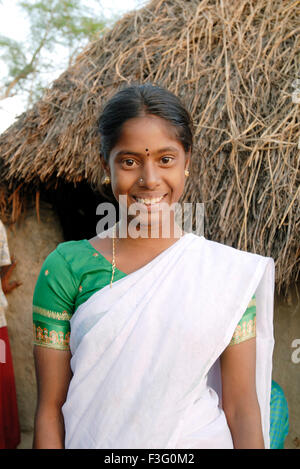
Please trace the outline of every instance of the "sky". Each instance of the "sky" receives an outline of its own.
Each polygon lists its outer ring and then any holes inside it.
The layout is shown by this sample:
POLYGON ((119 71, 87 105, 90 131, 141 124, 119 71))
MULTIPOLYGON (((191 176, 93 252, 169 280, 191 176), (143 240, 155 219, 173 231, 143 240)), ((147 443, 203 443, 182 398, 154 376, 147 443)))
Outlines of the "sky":
MULTIPOLYGON (((0 35, 9 37, 18 41, 26 40, 29 30, 28 20, 22 15, 22 11, 17 6, 17 0, 2 0, 0 3, 0 35)), ((95 12, 99 11, 103 12, 104 16, 110 18, 114 13, 121 14, 140 7, 146 1, 140 0, 83 0, 88 6, 95 9, 95 12)), ((23 96, 19 95, 4 100, 0 100, 0 134, 15 121, 16 117, 22 113, 25 109, 25 100, 23 96)), ((4 75, 5 63, 0 61, 0 78, 4 75)), ((58 76, 61 74, 62 70, 58 70, 58 76)), ((52 81, 57 77, 53 76, 52 81)))

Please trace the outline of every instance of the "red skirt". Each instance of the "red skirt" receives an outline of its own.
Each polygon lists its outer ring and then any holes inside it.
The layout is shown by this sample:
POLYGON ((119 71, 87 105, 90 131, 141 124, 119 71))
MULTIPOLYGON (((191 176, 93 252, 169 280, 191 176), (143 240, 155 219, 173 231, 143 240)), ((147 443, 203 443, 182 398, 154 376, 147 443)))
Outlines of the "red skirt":
POLYGON ((20 431, 15 384, 14 374, 12 358, 9 341, 7 327, 2 327, 0 330, 0 449, 16 449, 16 448, 20 442, 20 431))

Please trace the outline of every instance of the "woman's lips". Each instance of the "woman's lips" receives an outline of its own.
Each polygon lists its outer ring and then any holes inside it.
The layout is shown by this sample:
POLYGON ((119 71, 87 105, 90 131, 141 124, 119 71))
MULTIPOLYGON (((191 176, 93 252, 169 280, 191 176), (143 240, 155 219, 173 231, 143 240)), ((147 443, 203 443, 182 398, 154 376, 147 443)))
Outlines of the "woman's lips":
MULTIPOLYGON (((143 208, 146 207, 148 212, 151 211, 159 211, 161 207, 162 203, 165 199, 168 194, 165 194, 162 199, 158 202, 154 203, 146 204, 135 199, 135 196, 132 196, 132 198, 136 204, 138 204, 142 206, 143 208)), ((150 196, 149 199, 151 199, 150 196)))

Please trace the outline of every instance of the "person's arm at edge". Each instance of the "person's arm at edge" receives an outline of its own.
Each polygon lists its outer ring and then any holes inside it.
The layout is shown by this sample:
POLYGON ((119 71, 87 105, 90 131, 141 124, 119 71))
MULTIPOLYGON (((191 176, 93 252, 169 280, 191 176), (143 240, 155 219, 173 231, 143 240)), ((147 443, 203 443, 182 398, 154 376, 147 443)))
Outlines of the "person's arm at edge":
POLYGON ((72 374, 70 366, 71 352, 67 350, 66 351, 34 345, 34 355, 37 383, 37 388, 38 394, 34 433, 33 449, 64 449, 64 443, 65 433, 63 416, 61 410, 66 398, 72 374))
POLYGON ((221 356, 222 388, 222 406, 226 416, 227 422, 231 432, 234 446, 235 449, 265 449, 262 428, 261 415, 256 390, 256 337, 250 339, 235 345, 227 347, 221 356))

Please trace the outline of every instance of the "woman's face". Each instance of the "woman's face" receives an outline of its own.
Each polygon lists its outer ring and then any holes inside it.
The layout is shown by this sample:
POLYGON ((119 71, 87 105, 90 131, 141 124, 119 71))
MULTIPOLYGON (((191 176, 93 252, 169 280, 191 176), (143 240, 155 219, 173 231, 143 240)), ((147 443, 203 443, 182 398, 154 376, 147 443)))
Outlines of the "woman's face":
POLYGON ((124 123, 120 138, 110 153, 108 166, 102 159, 105 168, 111 179, 111 186, 115 197, 120 204, 126 203, 128 211, 134 203, 136 208, 141 207, 141 212, 134 211, 134 217, 138 218, 140 223, 144 225, 161 222, 164 212, 172 204, 179 200, 184 188, 185 178, 184 170, 188 168, 190 160, 190 155, 186 153, 181 143, 176 137, 174 129, 168 121, 153 115, 145 115, 147 116, 130 119, 124 123), (119 199, 120 195, 124 196, 123 200, 119 199))

